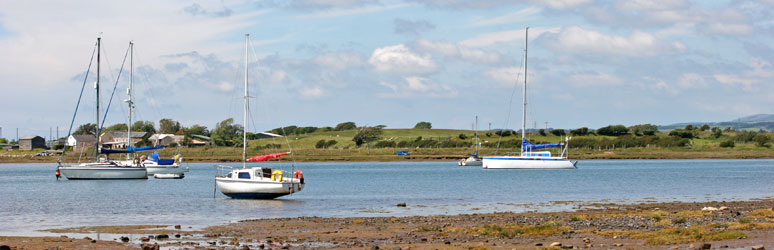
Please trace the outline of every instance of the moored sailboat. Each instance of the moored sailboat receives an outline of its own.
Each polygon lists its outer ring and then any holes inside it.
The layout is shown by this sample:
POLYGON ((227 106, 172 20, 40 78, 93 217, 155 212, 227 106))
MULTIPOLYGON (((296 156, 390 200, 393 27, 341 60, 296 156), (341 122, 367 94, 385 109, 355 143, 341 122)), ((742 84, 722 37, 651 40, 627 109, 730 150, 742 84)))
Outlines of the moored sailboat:
MULTIPOLYGON (((123 162, 109 160, 108 155, 110 153, 101 152, 101 140, 99 135, 101 130, 100 123, 100 113, 99 100, 100 96, 99 85, 100 79, 101 37, 98 37, 96 45, 97 61, 97 80, 95 84, 96 94, 96 139, 93 150, 93 157, 94 162, 68 164, 62 163, 62 158, 66 149, 64 149, 62 155, 57 162, 57 168, 56 175, 59 179, 60 174, 64 176, 69 180, 93 180, 116 179, 147 179, 147 170, 135 161, 123 162)), ((70 126, 71 131, 75 116, 75 114, 70 126)), ((88 70, 84 82, 84 88, 88 75, 88 70)), ((76 114, 79 105, 80 103, 76 107, 76 114)))
POLYGON ((523 114, 521 134, 522 136, 522 142, 520 155, 516 156, 489 156, 483 157, 483 168, 488 169, 572 169, 576 168, 577 161, 570 161, 568 158, 568 147, 569 137, 565 137, 564 143, 540 144, 531 144, 526 138, 526 109, 527 103, 526 99, 527 95, 527 61, 528 27, 525 31, 524 71, 523 102, 523 114), (550 148, 553 147, 561 147, 561 152, 560 156, 552 156, 550 151, 532 151, 540 149, 550 148))
POLYGON ((480 156, 479 155, 479 148, 480 144, 478 134, 478 117, 476 116, 475 126, 474 130, 475 144, 475 153, 471 154, 468 154, 469 157, 460 160, 458 163, 459 166, 482 166, 482 160, 480 156))
MULTIPOLYGON (((247 162, 259 161, 263 161, 274 158, 278 158, 291 152, 276 153, 258 156, 247 159, 246 154, 247 141, 246 132, 247 126, 248 98, 248 54, 249 34, 245 34, 245 67, 244 90, 244 104, 243 137, 242 168, 238 169, 231 169, 227 174, 216 176, 215 181, 216 187, 226 196, 237 199, 272 199, 301 191, 304 187, 305 183, 303 175, 300 170, 296 170, 292 177, 281 170, 268 167, 255 167, 247 168, 247 162)), ((224 166, 217 166, 222 170, 228 168, 224 166)))

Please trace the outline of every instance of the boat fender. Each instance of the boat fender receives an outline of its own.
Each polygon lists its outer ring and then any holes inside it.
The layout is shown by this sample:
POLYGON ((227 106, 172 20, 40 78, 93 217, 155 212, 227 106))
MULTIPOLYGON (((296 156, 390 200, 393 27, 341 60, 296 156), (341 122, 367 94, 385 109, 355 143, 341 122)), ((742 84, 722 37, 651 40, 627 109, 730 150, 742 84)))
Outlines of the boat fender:
POLYGON ((61 178, 61 175, 59 169, 57 169, 55 173, 57 180, 61 178))
POLYGON ((274 181, 280 181, 281 183, 283 176, 283 174, 281 170, 274 170, 271 175, 271 180, 274 181))

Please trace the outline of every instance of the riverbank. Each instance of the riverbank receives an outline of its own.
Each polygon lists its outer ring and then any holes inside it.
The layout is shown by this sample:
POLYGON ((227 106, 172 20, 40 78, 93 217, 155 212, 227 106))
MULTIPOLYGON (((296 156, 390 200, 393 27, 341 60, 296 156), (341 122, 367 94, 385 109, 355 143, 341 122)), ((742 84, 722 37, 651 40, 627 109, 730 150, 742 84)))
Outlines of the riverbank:
POLYGON ((129 249, 140 247, 247 249, 267 248, 271 249, 346 248, 395 249, 527 249, 544 248, 549 249, 572 248, 596 249, 692 249, 703 246, 714 248, 749 249, 759 245, 770 249, 774 248, 774 199, 746 201, 683 203, 649 203, 629 205, 599 204, 586 205, 573 212, 543 213, 506 213, 397 217, 328 218, 311 217, 249 220, 197 230, 185 226, 165 225, 87 227, 48 230, 63 237, 0 237, 0 245, 27 249, 70 248, 96 248, 129 249), (102 239, 83 236, 102 232, 102 239))
MULTIPOLYGON (((400 161, 454 161, 464 158, 468 152, 466 149, 444 148, 418 149, 374 149, 358 148, 356 149, 296 149, 291 159, 291 155, 282 158, 286 161, 291 160, 302 162, 377 162, 400 161), (407 150, 411 155, 405 156, 395 155, 396 150, 407 150)), ((760 147, 730 149, 719 148, 709 149, 671 148, 636 148, 609 150, 574 150, 570 152, 570 158, 574 160, 619 160, 670 159, 774 159, 774 149, 760 147)), ((176 154, 181 154, 186 162, 193 163, 218 162, 241 162, 241 150, 232 148, 167 148, 159 151, 162 156, 170 157, 176 154)), ((16 154, 5 153, 0 155, 0 163, 55 163, 59 156, 34 156, 36 152, 20 152, 16 154)), ((249 150, 248 156, 279 152, 283 150, 249 150)), ((496 155, 504 153, 488 149, 482 149, 480 155, 496 155)))

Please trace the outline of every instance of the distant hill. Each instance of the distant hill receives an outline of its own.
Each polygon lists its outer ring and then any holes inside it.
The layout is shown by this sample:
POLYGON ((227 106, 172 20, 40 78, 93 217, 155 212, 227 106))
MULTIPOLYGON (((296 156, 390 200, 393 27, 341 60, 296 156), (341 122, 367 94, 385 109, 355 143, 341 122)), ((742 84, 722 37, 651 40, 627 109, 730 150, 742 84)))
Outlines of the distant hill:
MULTIPOLYGON (((770 121, 774 121, 774 114, 755 114, 757 115, 753 115, 740 118, 739 119, 738 121, 743 122, 757 122, 770 121)), ((731 122, 738 122, 736 121, 728 121, 731 122)))
POLYGON ((736 129, 757 131, 762 129, 768 131, 774 131, 774 114, 758 114, 744 117, 735 120, 722 122, 692 122, 678 123, 667 125, 663 125, 659 126, 659 130, 665 131, 683 128, 688 125, 699 126, 706 124, 712 127, 720 127, 722 128, 731 127, 736 129))

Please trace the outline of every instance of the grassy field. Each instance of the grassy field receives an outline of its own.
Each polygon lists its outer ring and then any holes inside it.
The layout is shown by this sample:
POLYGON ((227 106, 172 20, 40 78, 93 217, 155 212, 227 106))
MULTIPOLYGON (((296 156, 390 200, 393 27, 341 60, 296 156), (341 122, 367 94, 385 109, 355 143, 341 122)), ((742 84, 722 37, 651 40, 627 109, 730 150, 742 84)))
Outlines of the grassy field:
MULTIPOLYGON (((358 130, 347 130, 343 131, 330 131, 268 139, 251 140, 248 144, 248 157, 268 153, 292 151, 288 146, 292 147, 293 157, 283 157, 283 160, 310 161, 396 161, 457 160, 474 151, 474 147, 431 147, 427 148, 407 147, 377 148, 365 146, 357 147, 352 139, 358 130), (337 144, 325 149, 314 147, 319 140, 335 140, 337 144), (398 150, 410 151, 410 156, 396 156, 398 150), (264 149, 267 144, 281 145, 280 149, 264 149)), ((593 159, 729 159, 774 158, 774 150, 769 147, 761 147, 751 143, 738 143, 732 148, 721 148, 720 142, 733 139, 737 135, 733 132, 727 132, 721 137, 716 139, 710 138, 710 132, 698 132, 699 138, 693 139, 685 147, 615 147, 576 149, 570 149, 570 158, 582 160, 593 159)), ((401 141, 415 141, 420 136, 424 140, 473 142, 473 131, 467 130, 427 129, 384 129, 380 140, 400 142, 401 141), (459 134, 463 134, 468 138, 460 139, 459 134)), ((210 147, 188 148, 180 147, 160 150, 161 155, 167 157, 179 153, 189 162, 232 162, 241 160, 241 147, 210 147)), ((34 154, 43 150, 22 151, 17 150, 0 152, 0 162, 55 162, 58 156, 35 157, 34 154)), ((496 145, 497 141, 520 140, 520 134, 500 138, 492 132, 488 137, 486 131, 479 132, 481 144, 496 145)), ((518 148, 497 148, 493 146, 480 148, 481 155, 499 155, 518 152, 518 148)), ((530 141, 547 142, 560 142, 560 136, 528 135, 530 141)), ((569 141, 587 139, 599 141, 617 139, 611 136, 578 136, 569 141)), ((78 154, 69 153, 67 160, 77 160, 78 154)), ((660 133, 655 135, 663 139, 670 136, 660 133)), ((554 154, 558 154, 557 149, 552 149, 554 154)))

